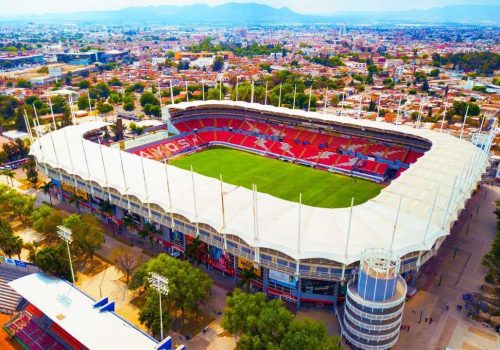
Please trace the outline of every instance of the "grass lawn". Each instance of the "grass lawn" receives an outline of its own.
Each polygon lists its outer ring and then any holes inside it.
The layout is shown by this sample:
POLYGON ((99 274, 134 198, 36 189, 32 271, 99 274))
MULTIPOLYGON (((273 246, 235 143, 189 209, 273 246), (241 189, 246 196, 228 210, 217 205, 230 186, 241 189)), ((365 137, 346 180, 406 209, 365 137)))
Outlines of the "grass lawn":
POLYGON ((172 160, 169 164, 188 170, 192 165, 195 172, 218 179, 221 173, 225 182, 251 189, 252 184, 256 183, 259 192, 267 193, 283 199, 298 202, 300 193, 302 193, 302 202, 306 205, 329 208, 347 207, 350 205, 351 197, 355 197, 355 205, 363 203, 379 194, 383 186, 379 184, 365 180, 353 178, 318 170, 303 166, 268 158, 242 151, 221 147, 216 147, 172 160))

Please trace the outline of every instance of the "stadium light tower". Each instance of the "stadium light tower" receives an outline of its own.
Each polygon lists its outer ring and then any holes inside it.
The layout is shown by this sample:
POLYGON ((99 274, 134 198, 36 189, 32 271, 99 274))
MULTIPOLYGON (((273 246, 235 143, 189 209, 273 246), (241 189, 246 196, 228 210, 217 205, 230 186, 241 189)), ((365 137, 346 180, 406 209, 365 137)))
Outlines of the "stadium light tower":
POLYGON ((67 246, 68 256, 70 267, 73 285, 75 283, 75 279, 74 274, 72 263, 69 246, 69 243, 72 242, 72 232, 69 228, 62 226, 57 226, 57 233, 60 238, 65 241, 67 246))
POLYGON ((162 314, 161 295, 163 294, 168 295, 169 291, 168 284, 168 279, 165 277, 157 273, 152 272, 149 277, 148 280, 152 288, 158 291, 159 295, 159 299, 160 321, 160 335, 162 341, 163 339, 163 325, 162 314))

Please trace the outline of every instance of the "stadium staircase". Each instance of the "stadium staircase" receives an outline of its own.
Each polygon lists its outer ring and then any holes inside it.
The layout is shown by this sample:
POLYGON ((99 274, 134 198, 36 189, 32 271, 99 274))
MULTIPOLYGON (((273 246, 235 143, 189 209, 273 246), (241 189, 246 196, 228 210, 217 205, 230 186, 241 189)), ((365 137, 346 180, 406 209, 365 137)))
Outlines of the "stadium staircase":
POLYGON ((8 284, 11 281, 29 274, 29 272, 6 267, 0 266, 0 312, 6 314, 11 314, 15 312, 17 306, 21 300, 21 296, 14 291, 8 284))

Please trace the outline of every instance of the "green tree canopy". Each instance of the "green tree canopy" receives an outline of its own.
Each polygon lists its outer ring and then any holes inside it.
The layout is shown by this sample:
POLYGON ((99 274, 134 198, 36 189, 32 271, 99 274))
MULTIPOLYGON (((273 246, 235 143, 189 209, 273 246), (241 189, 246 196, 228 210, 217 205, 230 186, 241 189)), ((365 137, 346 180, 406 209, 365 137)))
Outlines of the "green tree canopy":
POLYGON ((242 350, 258 350, 277 349, 281 350, 298 349, 322 349, 341 350, 338 346, 338 337, 329 337, 323 324, 307 319, 300 321, 295 320, 293 315, 286 309, 282 301, 275 299, 268 302, 264 293, 248 294, 237 289, 232 296, 228 297, 222 324, 223 328, 229 332, 239 336, 237 347, 242 350))
POLYGON ((101 248, 104 241, 104 230, 100 221, 94 215, 88 214, 78 215, 74 213, 63 220, 63 225, 71 229, 73 236, 73 240, 71 245, 74 250, 85 257, 88 261, 92 259, 96 251, 101 248))
MULTIPOLYGON (((175 259, 166 254, 161 254, 141 266, 137 270, 133 275, 129 285, 131 289, 144 288, 147 292, 147 300, 146 304, 139 313, 140 319, 154 334, 159 334, 159 326, 158 301, 156 296, 158 293, 150 287, 148 280, 150 273, 155 272, 167 278, 169 282, 169 294, 161 299, 164 303, 163 309, 170 315, 173 311, 180 310, 182 318, 187 313, 196 313, 201 302, 208 302, 212 281, 207 275, 197 268, 193 267, 187 262, 175 259)), ((166 330, 170 328, 168 316, 164 325, 166 330)))
POLYGON ((39 250, 35 255, 34 261, 37 266, 43 271, 47 273, 55 276, 64 278, 70 281, 71 273, 67 251, 65 244, 66 243, 62 243, 55 247, 49 246, 45 247, 39 250))

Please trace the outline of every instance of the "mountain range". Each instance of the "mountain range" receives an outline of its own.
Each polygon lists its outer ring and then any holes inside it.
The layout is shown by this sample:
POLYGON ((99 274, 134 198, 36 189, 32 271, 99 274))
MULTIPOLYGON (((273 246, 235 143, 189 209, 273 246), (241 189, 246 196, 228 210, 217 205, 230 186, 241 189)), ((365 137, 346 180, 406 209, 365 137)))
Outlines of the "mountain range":
POLYGON ((500 25, 500 5, 458 5, 416 10, 387 12, 344 12, 320 15, 308 15, 297 13, 286 7, 276 8, 267 5, 252 3, 227 3, 219 6, 210 6, 201 4, 195 5, 177 6, 169 5, 130 7, 117 10, 103 11, 94 11, 67 13, 36 14, 17 16, 0 16, 0 21, 31 21, 47 23, 58 22, 91 22, 125 24, 135 24, 210 25, 280 25, 299 24, 330 23, 334 21, 385 23, 482 23, 500 25))

